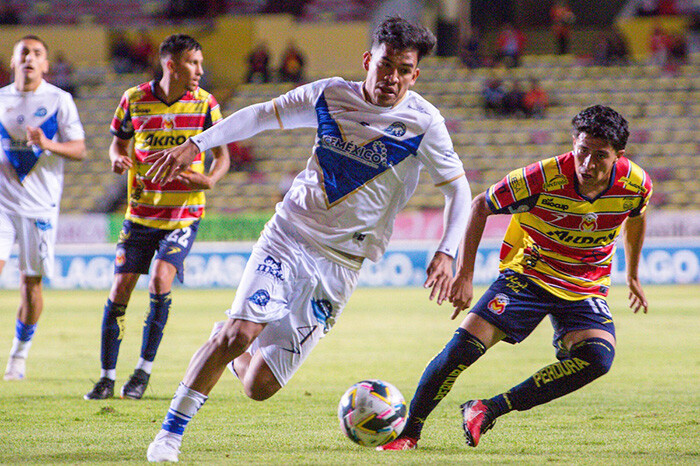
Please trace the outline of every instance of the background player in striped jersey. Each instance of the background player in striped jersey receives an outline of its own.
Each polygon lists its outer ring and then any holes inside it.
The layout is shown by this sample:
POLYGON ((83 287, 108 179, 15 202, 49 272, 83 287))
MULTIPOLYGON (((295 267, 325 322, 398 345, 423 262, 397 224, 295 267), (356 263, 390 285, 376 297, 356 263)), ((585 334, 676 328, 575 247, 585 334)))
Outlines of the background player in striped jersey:
POLYGON ((48 48, 38 36, 27 35, 15 44, 11 60, 14 82, 0 89, 0 228, 0 273, 9 257, 14 243, 19 244, 20 292, 21 300, 17 315, 15 333, 4 380, 20 380, 24 378, 28 352, 43 308, 42 277, 52 275, 57 224, 64 177, 64 160, 82 160, 85 155, 84 133, 75 104, 70 94, 44 81, 44 75, 49 71, 48 48))
POLYGON ((430 298, 442 303, 450 289, 454 254, 465 228, 471 196, 461 160, 455 152, 440 111, 410 89, 419 75, 418 61, 435 47, 435 37, 428 31, 399 18, 388 18, 374 32, 372 48, 363 54, 364 82, 350 82, 336 76, 300 86, 273 100, 241 109, 214 128, 190 139, 188 143, 155 156, 152 171, 157 179, 168 179, 200 149, 246 138, 264 130, 301 127, 317 128, 317 135, 305 170, 298 174, 256 243, 245 269, 227 320, 194 356, 174 397, 158 434, 147 450, 148 461, 177 461, 185 427, 204 402, 230 362, 247 395, 254 400, 266 400, 285 386, 323 336, 331 330, 356 286, 364 258, 377 262, 388 244, 396 214, 404 207, 417 185, 422 167, 445 196, 445 227, 442 239, 427 268, 426 288, 432 288, 430 298))
POLYGON ((615 241, 623 226, 630 304, 635 313, 642 309, 647 313, 647 303, 637 274, 645 227, 645 211, 652 192, 651 180, 643 170, 623 155, 629 134, 627 121, 612 109, 598 105, 584 110, 573 118, 573 151, 514 171, 473 200, 471 217, 460 249, 458 268, 449 298, 455 307, 453 318, 470 306, 473 296, 472 284, 475 259, 487 217, 493 214, 513 214, 501 248, 500 276, 471 310, 446 346, 426 367, 410 406, 407 426, 398 439, 378 449, 385 450, 402 450, 415 448, 426 418, 450 390, 457 376, 500 340, 515 343, 524 340, 547 314, 553 323, 557 362, 538 371, 531 377, 506 392, 486 400, 472 400, 462 404, 463 424, 468 446, 476 446, 482 434, 491 428, 497 417, 513 410, 526 410, 577 390, 607 372, 612 364, 615 350, 615 332, 611 314, 605 299, 608 292, 615 241))
POLYGON ((85 395, 85 399, 105 399, 113 396, 118 354, 124 330, 126 306, 141 274, 147 274, 155 254, 149 285, 150 309, 144 325, 141 355, 134 372, 120 391, 123 398, 141 399, 147 386, 153 363, 170 310, 172 282, 176 276, 182 283, 184 275, 184 261, 196 237, 199 221, 204 212, 205 198, 204 191, 213 187, 228 171, 230 162, 225 147, 212 147, 213 161, 206 175, 204 165, 204 153, 200 152, 178 177, 167 183, 156 183, 143 176, 150 167, 144 160, 150 154, 179 144, 217 123, 221 118, 219 106, 213 96, 199 87, 199 81, 203 73, 203 57, 200 44, 188 35, 174 34, 165 39, 160 46, 160 61, 163 72, 162 78, 141 84, 126 91, 116 111, 110 129, 114 137, 109 152, 113 172, 121 174, 128 170, 128 207, 117 245, 114 280, 104 311, 101 342, 101 377, 92 390, 85 395), (128 150, 132 139, 134 143, 133 154, 128 150))

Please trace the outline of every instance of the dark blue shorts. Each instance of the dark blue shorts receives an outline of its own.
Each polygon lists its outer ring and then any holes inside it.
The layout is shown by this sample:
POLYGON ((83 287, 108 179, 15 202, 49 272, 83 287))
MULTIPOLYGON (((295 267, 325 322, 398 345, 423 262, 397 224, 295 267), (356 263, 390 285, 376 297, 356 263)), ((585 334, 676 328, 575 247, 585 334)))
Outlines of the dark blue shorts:
POLYGON ((500 274, 498 278, 489 288, 470 312, 475 313, 504 332, 507 336, 503 340, 512 343, 522 342, 548 314, 554 329, 553 345, 561 349, 560 341, 563 336, 572 331, 587 329, 601 329, 615 335, 615 328, 609 308, 605 299, 597 297, 576 301, 565 300, 555 296, 520 274, 507 270, 500 274))
POLYGON ((180 282, 184 283, 184 261, 190 250, 197 234, 199 221, 181 229, 167 230, 149 227, 134 223, 129 220, 124 220, 117 244, 115 262, 115 273, 129 273, 148 274, 153 257, 172 264, 177 270, 177 277, 180 282))

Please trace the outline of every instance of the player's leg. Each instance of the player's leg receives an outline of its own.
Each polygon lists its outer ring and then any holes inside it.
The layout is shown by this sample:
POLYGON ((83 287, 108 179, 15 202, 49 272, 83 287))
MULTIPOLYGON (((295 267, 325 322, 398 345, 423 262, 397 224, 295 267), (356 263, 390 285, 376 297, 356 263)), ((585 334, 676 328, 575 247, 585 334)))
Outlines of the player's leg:
POLYGON ((3 238, 2 242, 7 244, 9 237, 14 239, 15 231, 19 246, 20 290, 20 305, 17 313, 15 335, 5 375, 5 380, 22 380, 25 375, 25 364, 38 323, 43 310, 43 293, 42 280, 44 276, 51 277, 53 270, 54 254, 56 234, 56 219, 40 219, 4 216, 2 220, 4 225, 0 227, 3 238))
POLYGON ((530 377, 518 385, 505 392, 485 401, 475 400, 464 411, 469 415, 474 416, 483 415, 492 419, 514 410, 523 411, 571 393, 588 384, 608 372, 613 362, 615 351, 614 325, 604 299, 592 298, 578 302, 565 302, 554 297, 553 306, 562 312, 554 312, 551 317, 555 330, 555 344, 558 348, 557 357, 558 361, 539 370, 530 377))

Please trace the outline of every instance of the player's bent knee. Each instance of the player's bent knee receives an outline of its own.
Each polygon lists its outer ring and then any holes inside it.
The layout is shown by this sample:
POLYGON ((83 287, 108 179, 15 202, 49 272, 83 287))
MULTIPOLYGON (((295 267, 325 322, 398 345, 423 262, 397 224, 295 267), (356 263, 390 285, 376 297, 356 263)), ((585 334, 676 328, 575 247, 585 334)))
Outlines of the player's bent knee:
POLYGON ((278 392, 281 387, 277 385, 261 384, 244 384, 244 392, 246 396, 255 401, 264 401, 270 398, 278 392))
POLYGON ((608 341, 601 338, 590 338, 580 342, 572 347, 570 353, 572 358, 577 358, 589 365, 588 370, 597 377, 604 375, 610 370, 615 356, 615 347, 608 341))

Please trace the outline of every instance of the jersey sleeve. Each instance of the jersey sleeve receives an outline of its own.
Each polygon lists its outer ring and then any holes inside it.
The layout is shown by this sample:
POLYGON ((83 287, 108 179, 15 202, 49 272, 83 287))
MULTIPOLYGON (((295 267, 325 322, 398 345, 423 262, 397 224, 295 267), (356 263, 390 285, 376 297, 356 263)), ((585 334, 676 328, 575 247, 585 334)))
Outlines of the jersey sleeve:
POLYGON ((642 199, 638 207, 632 210, 629 215, 631 217, 636 217, 643 214, 646 210, 648 206, 650 200, 653 193, 653 184, 648 174, 644 171, 642 171, 643 175, 643 179, 641 195, 642 199))
POLYGON ((492 212, 496 214, 514 214, 528 211, 536 205, 539 195, 543 190, 543 183, 545 179, 541 163, 539 162, 523 168, 513 170, 500 181, 487 189, 486 194, 486 200, 492 212))
POLYGON ((125 92, 122 97, 114 115, 110 128, 110 132, 115 136, 121 139, 127 140, 132 138, 134 134, 134 129, 129 109, 130 105, 128 92, 125 92))
POLYGON ((70 94, 66 93, 61 95, 61 102, 58 114, 59 137, 61 142, 80 140, 84 140, 85 136, 84 129, 80 120, 76 105, 70 94))
POLYGON ((315 105, 325 89, 325 88, 339 78, 328 78, 304 85, 298 87, 274 99, 273 103, 275 114, 281 129, 288 129, 306 127, 316 127, 319 123, 315 109, 315 105))
POLYGON ((454 150, 453 144, 446 127, 443 116, 438 115, 432 125, 428 128, 418 149, 418 155, 436 185, 440 186, 464 175, 464 167, 458 155, 454 150))
POLYGON ((204 125, 202 129, 205 130, 211 127, 217 123, 222 120, 222 116, 220 106, 217 101, 213 95, 209 94, 208 99, 208 109, 204 125))

